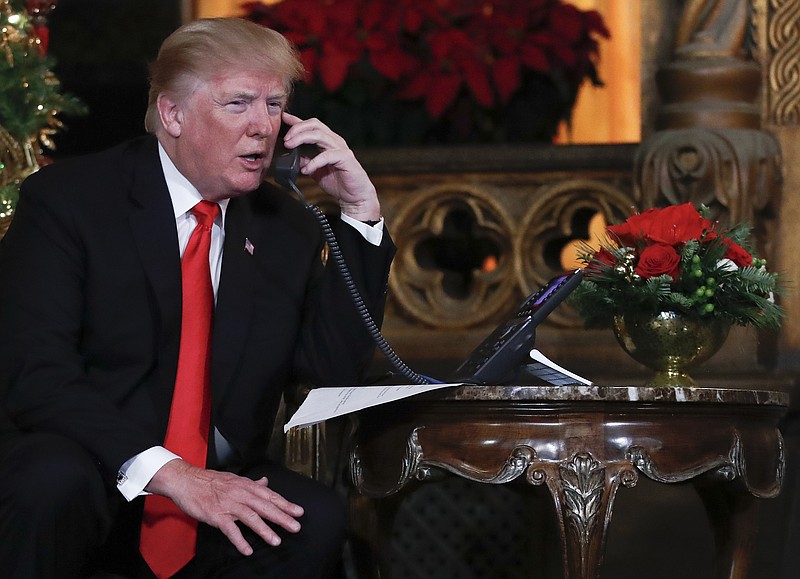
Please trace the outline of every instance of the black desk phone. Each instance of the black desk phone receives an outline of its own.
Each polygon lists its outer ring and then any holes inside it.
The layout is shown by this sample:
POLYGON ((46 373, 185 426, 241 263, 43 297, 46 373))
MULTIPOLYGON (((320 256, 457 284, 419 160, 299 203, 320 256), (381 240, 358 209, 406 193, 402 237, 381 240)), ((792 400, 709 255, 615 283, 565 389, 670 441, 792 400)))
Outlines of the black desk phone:
MULTIPOLYGON (((534 343, 536 328, 577 286, 582 278, 582 270, 578 269, 555 277, 539 290, 527 297, 509 318, 501 324, 476 348, 446 381, 457 383, 465 382, 502 384, 504 380, 512 379, 515 371, 523 365, 534 343)), ((441 381, 418 374, 405 365, 385 340, 370 315, 352 280, 327 219, 317 207, 307 202, 295 183, 299 173, 299 163, 300 151, 293 149, 281 153, 277 152, 273 164, 273 176, 279 185, 297 194, 306 207, 316 216, 327 240, 330 252, 341 273, 356 307, 366 326, 379 348, 403 377, 415 384, 437 383, 441 381)))
POLYGON ((578 269, 555 277, 537 291, 526 298, 513 314, 501 324, 479 344, 448 380, 454 382, 471 382, 503 384, 528 358, 535 341, 536 328, 577 286, 582 278, 582 270, 578 269))

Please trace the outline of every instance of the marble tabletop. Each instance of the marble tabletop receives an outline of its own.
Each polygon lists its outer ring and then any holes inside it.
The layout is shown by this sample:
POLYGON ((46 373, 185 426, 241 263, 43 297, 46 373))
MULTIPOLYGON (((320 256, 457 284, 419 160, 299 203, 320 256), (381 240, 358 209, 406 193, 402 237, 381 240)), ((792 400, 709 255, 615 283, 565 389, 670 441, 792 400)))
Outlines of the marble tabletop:
POLYGON ((714 387, 675 388, 667 387, 593 385, 589 386, 576 384, 563 386, 541 385, 461 385, 416 396, 416 400, 493 401, 558 401, 631 402, 673 402, 735 404, 750 404, 770 406, 789 406, 790 396, 788 392, 752 386, 744 388, 714 387))

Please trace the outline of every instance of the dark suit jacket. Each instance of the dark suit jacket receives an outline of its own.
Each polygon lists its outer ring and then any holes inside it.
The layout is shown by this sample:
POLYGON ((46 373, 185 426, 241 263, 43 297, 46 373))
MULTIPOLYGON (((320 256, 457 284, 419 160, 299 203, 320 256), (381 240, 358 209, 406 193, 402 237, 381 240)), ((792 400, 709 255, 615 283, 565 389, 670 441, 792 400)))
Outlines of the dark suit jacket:
MULTIPOLYGON (((92 453, 109 482, 126 459, 163 441, 176 371, 180 332, 181 292, 180 265, 175 220, 153 137, 146 137, 82 159, 60 161, 31 175, 23 185, 14 222, 0 245, 0 385, 6 411, 20 430, 57 432, 77 441, 92 453)), ((373 344, 357 315, 335 266, 321 264, 322 237, 316 220, 301 204, 277 188, 265 185, 255 192, 230 201, 226 216, 223 261, 214 320, 212 367, 213 423, 245 459, 263 458, 281 393, 297 377, 321 385, 356 383, 373 352, 373 344), (253 244, 253 254, 245 250, 246 238, 253 244)), ((393 246, 387 234, 380 248, 370 245, 351 226, 334 224, 340 245, 359 288, 376 321, 381 319, 393 246)))

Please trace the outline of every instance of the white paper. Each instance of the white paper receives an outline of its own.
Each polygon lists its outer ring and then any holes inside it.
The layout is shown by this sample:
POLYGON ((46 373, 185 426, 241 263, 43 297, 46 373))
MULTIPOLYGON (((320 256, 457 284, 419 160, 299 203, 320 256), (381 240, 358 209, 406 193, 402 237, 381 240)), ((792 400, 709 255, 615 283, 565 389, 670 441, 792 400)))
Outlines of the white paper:
POLYGON ((438 384, 418 385, 358 386, 342 387, 322 387, 311 390, 303 403, 284 427, 284 433, 294 427, 300 427, 309 426, 326 420, 370 407, 405 398, 421 393, 443 388, 455 386, 460 384, 436 383, 438 384))
MULTIPOLYGON (((437 383, 425 385, 350 386, 346 387, 324 387, 312 389, 300 407, 284 427, 284 434, 294 427, 303 427, 308 426, 370 407, 406 398, 422 393, 443 388, 462 385, 450 383, 437 383)), ((592 385, 592 382, 557 365, 535 348, 529 353, 534 363, 526 365, 527 372, 554 385, 570 385, 577 384, 592 385)))
POLYGON ((592 382, 559 366, 550 360, 537 349, 533 349, 529 354, 535 363, 526 365, 527 372, 554 385, 571 385, 577 383, 588 385, 592 385, 592 382))

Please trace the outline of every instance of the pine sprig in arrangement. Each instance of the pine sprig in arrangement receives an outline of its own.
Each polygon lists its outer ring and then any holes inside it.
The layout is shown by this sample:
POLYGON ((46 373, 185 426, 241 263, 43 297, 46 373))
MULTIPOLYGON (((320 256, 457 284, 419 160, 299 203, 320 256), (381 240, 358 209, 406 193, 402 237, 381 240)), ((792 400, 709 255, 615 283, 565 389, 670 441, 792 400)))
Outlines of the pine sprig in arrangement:
POLYGON ((779 289, 778 275, 767 270, 765 260, 757 258, 747 245, 751 228, 743 223, 723 230, 705 216, 706 208, 702 207, 700 213, 689 203, 683 205, 655 208, 632 216, 623 224, 609 227, 607 239, 599 250, 584 245, 580 258, 584 264, 584 279, 570 298, 589 327, 611 327, 614 317, 630 312, 657 312, 667 310, 709 318, 718 318, 735 325, 777 329, 780 325, 783 313, 773 298, 779 289))

